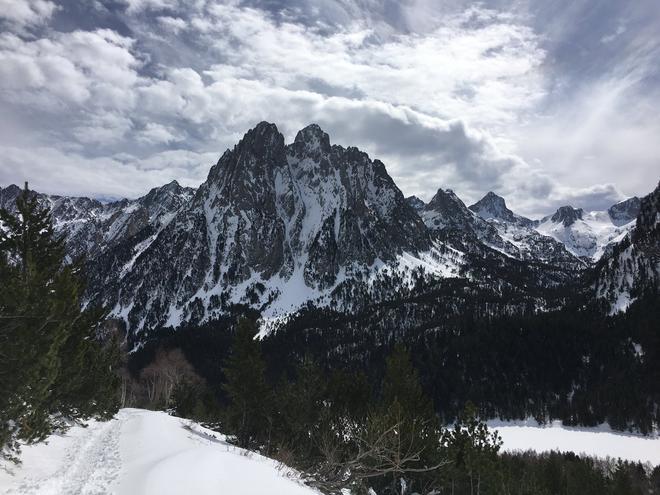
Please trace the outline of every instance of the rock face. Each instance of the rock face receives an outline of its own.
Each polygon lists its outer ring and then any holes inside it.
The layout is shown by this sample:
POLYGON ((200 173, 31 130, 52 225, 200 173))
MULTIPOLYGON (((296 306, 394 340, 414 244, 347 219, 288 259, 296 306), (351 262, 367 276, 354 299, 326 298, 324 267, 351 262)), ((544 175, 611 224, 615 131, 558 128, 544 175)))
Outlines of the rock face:
POLYGON ((233 149, 225 152, 191 200, 156 236, 146 237, 138 245, 111 252, 101 258, 94 286, 103 288, 93 298, 111 307, 134 327, 153 327, 203 319, 222 311, 225 304, 244 302, 272 311, 294 309, 304 302, 321 296, 344 279, 380 263, 392 262, 405 252, 414 255, 431 248, 430 237, 424 224, 378 160, 373 161, 358 149, 330 145, 328 135, 314 124, 302 130, 288 147, 275 125, 263 122, 247 133, 233 149), (119 281, 107 275, 117 271, 123 274, 119 281))
POLYGON ((426 203, 416 196, 413 195, 406 198, 406 200, 410 206, 418 212, 424 209, 426 203))
POLYGON ((630 217, 631 212, 638 211, 638 215, 633 222, 635 227, 602 258, 596 267, 596 276, 595 287, 597 296, 607 307, 611 314, 625 311, 633 301, 645 293, 659 297, 660 277, 660 183, 654 191, 640 200, 636 198, 619 203, 608 210, 611 216, 624 220, 630 217))
POLYGON ((571 206, 562 206, 551 216, 551 221, 555 223, 562 223, 564 227, 569 227, 574 224, 577 220, 581 220, 584 213, 582 209, 576 209, 571 206))
MULTIPOLYGON (((600 298, 612 301, 617 293, 634 300, 626 282, 638 265, 645 273, 635 287, 650 287, 657 278, 657 192, 643 199, 632 198, 601 212, 587 212, 567 206, 537 222, 511 212, 504 199, 491 192, 468 208, 451 189, 440 189, 427 204, 415 197, 405 198, 381 163, 356 148, 332 145, 328 135, 316 125, 305 127, 289 145, 273 123, 262 122, 248 132, 233 149, 227 150, 211 168, 206 181, 197 189, 183 188, 175 181, 153 190, 141 198, 103 203, 94 199, 36 194, 40 202, 51 209, 56 231, 67 235, 68 259, 87 257, 89 278, 87 300, 108 307, 113 315, 124 320, 132 333, 212 319, 242 303, 260 311, 265 320, 275 320, 310 303, 344 309, 404 297, 406 311, 415 312, 413 301, 429 288, 436 295, 444 292, 443 279, 463 280, 464 289, 450 294, 475 294, 481 302, 486 294, 515 294, 516 302, 509 307, 508 298, 498 303, 502 312, 514 311, 515 307, 549 308, 562 302, 555 289, 573 281, 605 253, 594 287, 600 298), (546 288, 556 292, 544 300, 546 288), (633 264, 625 273, 619 268, 633 264)), ((13 209, 21 188, 13 185, 0 189, 0 207, 13 209)), ((432 304, 427 308, 429 318, 436 314, 432 304)), ((392 314, 393 321, 400 321, 404 314, 392 314)))
POLYGON ((607 211, 612 223, 618 226, 624 225, 636 220, 641 208, 641 200, 637 197, 632 197, 610 207, 607 211))
MULTIPOLYGON (((190 200, 194 192, 193 188, 184 188, 174 181, 169 184, 152 190, 144 197, 134 200, 125 199, 104 204, 96 200, 84 197, 68 197, 35 193, 40 203, 50 208, 56 231, 66 234, 68 255, 70 260, 82 257, 93 259, 104 252, 143 232, 145 228, 159 229, 168 223, 179 208, 190 200)), ((0 189, 0 206, 14 212, 16 200, 22 189, 15 185, 0 189)))
POLYGON ((507 208, 505 200, 501 197, 492 192, 488 192, 483 198, 468 208, 485 220, 489 220, 493 219, 525 227, 532 227, 535 223, 527 218, 517 215, 507 208))

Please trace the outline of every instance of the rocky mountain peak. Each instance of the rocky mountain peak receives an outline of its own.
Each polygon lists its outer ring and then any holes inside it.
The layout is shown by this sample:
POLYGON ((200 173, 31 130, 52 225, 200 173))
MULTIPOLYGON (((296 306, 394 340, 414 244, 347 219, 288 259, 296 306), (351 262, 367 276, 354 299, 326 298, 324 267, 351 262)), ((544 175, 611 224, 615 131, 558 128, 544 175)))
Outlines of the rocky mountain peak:
POLYGON ((329 135, 325 132, 316 124, 310 124, 298 132, 293 143, 299 143, 304 145, 309 150, 319 150, 322 152, 326 153, 330 152, 331 148, 329 137, 329 135))
POLYGON ((4 188, 0 187, 0 207, 8 209, 11 211, 14 209, 16 199, 21 192, 21 188, 14 184, 12 184, 4 188))
POLYGON ((609 217, 615 225, 620 225, 628 223, 635 220, 640 211, 641 201, 639 197, 632 197, 611 206, 608 210, 609 217))
POLYGON ((552 222, 557 223, 563 223, 564 227, 569 227, 578 220, 582 219, 583 213, 583 209, 579 208, 574 208, 571 206, 567 205, 559 208, 557 210, 551 217, 552 222))
POLYGON ((423 210, 426 205, 426 203, 415 195, 413 195, 406 198, 406 201, 414 210, 419 211, 423 210))
POLYGON ((284 138, 275 124, 263 121, 246 133, 243 138, 238 144, 236 148, 240 151, 249 151, 256 157, 267 158, 277 153, 284 148, 284 138))
POLYGON ((161 187, 164 190, 173 191, 177 191, 182 189, 182 188, 176 179, 161 187))
POLYGON ((439 188, 436 193, 426 206, 426 210, 441 210, 449 208, 454 208, 456 207, 465 206, 463 202, 459 199, 451 189, 445 189, 439 188))
POLYGON ((275 168, 286 164, 286 154, 284 138, 275 125, 264 121, 248 131, 233 149, 226 151, 211 169, 204 187, 208 188, 213 186, 219 191, 223 190, 228 193, 238 197, 254 192, 254 188, 261 189, 263 181, 271 181, 275 168))
POLYGON ((4 188, 0 187, 0 191, 7 194, 18 194, 22 189, 18 186, 15 184, 10 184, 10 185, 4 188))
POLYGON ((507 208, 505 199, 491 191, 476 203, 470 206, 469 209, 473 211, 482 218, 486 220, 493 219, 497 219, 511 222, 516 220, 514 214, 511 210, 507 208))
POLYGON ((307 300, 327 295, 339 283, 355 274, 367 272, 380 263, 394 263, 398 257, 427 251, 431 246, 430 235, 424 223, 409 205, 381 162, 354 147, 330 146, 329 136, 317 125, 307 126, 298 133, 293 143, 285 145, 283 136, 273 124, 262 122, 248 132, 235 147, 223 154, 191 201, 185 202, 174 214, 143 237, 139 246, 114 251, 99 261, 97 287, 104 288, 94 297, 119 313, 126 308, 126 320, 131 328, 153 327, 210 317, 231 301, 252 304, 266 308, 273 315, 292 310, 307 300), (104 278, 112 266, 121 266, 122 279, 113 285, 104 278), (130 304, 136 300, 153 302, 140 306, 130 304), (149 310, 149 304, 159 310, 149 310))
POLYGON ((149 191, 145 197, 145 199, 154 199, 161 196, 166 195, 175 195, 183 193, 186 190, 190 190, 190 188, 183 188, 175 179, 169 183, 165 185, 158 187, 153 188, 149 191))
POLYGON ((464 230, 472 223, 473 216, 466 206, 456 195, 451 189, 444 190, 440 188, 429 202, 424 207, 422 216, 427 226, 433 230, 437 230, 449 228, 454 228, 464 230))

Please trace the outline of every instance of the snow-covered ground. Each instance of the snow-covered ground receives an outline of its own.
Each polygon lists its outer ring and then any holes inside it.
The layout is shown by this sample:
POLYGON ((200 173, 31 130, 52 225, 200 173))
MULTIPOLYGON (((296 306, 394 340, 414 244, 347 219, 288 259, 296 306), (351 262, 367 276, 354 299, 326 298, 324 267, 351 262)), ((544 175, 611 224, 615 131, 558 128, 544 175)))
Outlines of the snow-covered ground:
POLYGON ((4 465, 0 472, 0 493, 7 494, 71 495, 113 494, 120 495, 217 494, 238 495, 314 495, 319 493, 299 483, 295 472, 270 459, 230 446, 221 436, 194 423, 159 412, 123 408, 112 421, 101 423, 92 422, 87 428, 74 427, 65 436, 53 435, 47 443, 24 447, 22 456, 23 464, 17 467, 4 465))
POLYGON ((627 224, 613 221, 607 211, 591 211, 583 214, 580 218, 566 227, 562 221, 553 221, 551 216, 542 219, 535 229, 540 233, 554 238, 565 245, 570 252, 579 257, 587 257, 595 261, 601 258, 607 246, 612 243, 620 242, 635 225, 635 219, 630 219, 627 224))
POLYGON ((540 426, 533 420, 525 421, 491 421, 487 423, 490 429, 498 431, 503 441, 503 450, 508 451, 532 450, 538 452, 556 450, 573 452, 601 458, 609 457, 644 463, 648 462, 655 466, 660 464, 660 436, 656 435, 646 437, 639 435, 612 431, 607 425, 591 428, 562 426, 560 421, 555 421, 545 426, 540 426))
MULTIPOLYGON (((54 435, 45 443, 24 447, 21 466, 3 465, 0 469, 0 494, 77 495, 161 495, 189 493, 199 495, 209 494, 246 495, 319 495, 316 491, 301 484, 296 472, 262 456, 239 449, 227 443, 222 436, 191 422, 159 412, 123 408, 110 422, 92 422, 87 428, 74 427, 64 435, 54 435)), ((601 457, 612 457, 660 465, 660 436, 644 437, 613 432, 605 427, 589 429, 563 427, 557 423, 542 428, 533 421, 512 422, 490 421, 489 428, 498 430, 504 442, 503 450, 570 451, 601 457)))

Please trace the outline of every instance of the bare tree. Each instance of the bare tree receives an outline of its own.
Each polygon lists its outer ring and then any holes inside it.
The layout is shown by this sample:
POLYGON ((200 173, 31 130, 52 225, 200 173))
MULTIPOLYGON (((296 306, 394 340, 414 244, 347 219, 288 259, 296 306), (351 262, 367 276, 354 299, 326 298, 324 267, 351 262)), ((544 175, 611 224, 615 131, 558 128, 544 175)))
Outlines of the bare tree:
POLYGON ((346 449, 346 443, 337 432, 328 431, 320 437, 318 448, 323 459, 311 476, 308 483, 329 493, 335 493, 350 485, 363 485, 376 478, 387 478, 391 480, 392 491, 397 490, 396 485, 400 484, 400 493, 405 493, 406 487, 405 480, 407 475, 433 472, 441 470, 448 462, 429 451, 435 446, 439 447, 438 433, 428 421, 403 417, 396 409, 393 414, 373 416, 369 419, 367 426, 352 439, 350 447, 346 449))
POLYGON ((170 404, 174 390, 180 384, 185 381, 195 383, 201 380, 192 367, 181 350, 177 348, 169 350, 159 348, 152 363, 143 369, 140 376, 141 385, 145 388, 148 402, 150 406, 162 405, 166 406, 170 404))

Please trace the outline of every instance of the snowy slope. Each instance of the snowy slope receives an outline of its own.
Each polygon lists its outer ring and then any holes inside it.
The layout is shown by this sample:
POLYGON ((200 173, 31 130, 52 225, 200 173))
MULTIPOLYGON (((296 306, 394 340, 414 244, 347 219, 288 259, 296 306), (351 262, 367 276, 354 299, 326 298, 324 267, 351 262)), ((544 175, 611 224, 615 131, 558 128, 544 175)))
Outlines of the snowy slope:
POLYGON ((633 197, 611 206, 608 210, 585 212, 581 209, 570 206, 562 206, 553 214, 538 220, 531 220, 516 214, 507 208, 505 199, 490 191, 479 201, 468 208, 478 216, 492 225, 503 240, 516 248, 519 258, 546 261, 556 260, 558 254, 564 249, 575 256, 585 260, 598 261, 608 248, 621 241, 634 226, 640 206, 640 198, 633 197))
POLYGON ((593 428, 562 426, 560 421, 555 421, 546 426, 540 426, 533 420, 526 421, 491 421, 487 422, 490 429, 498 431, 503 441, 503 451, 519 451, 532 450, 537 452, 558 451, 569 451, 590 456, 603 458, 608 457, 643 463, 649 462, 653 465, 660 465, 660 439, 657 435, 648 437, 612 431, 607 425, 593 428))
POLYGON ((225 442, 221 436, 194 423, 159 412, 134 409, 122 409, 113 421, 102 423, 92 422, 88 428, 74 427, 64 436, 53 435, 47 443, 24 447, 22 466, 0 469, 0 494, 77 495, 92 494, 141 495, 195 494, 288 495, 313 495, 319 493, 299 483, 295 472, 270 459, 236 448, 225 442))
MULTIPOLYGON (((565 245, 568 250, 577 256, 587 258, 596 261, 602 257, 608 246, 619 242, 631 231, 635 224, 636 214, 615 216, 613 208, 619 205, 615 205, 608 211, 597 211, 585 212, 581 209, 575 209, 569 206, 560 207, 556 213, 541 219, 535 229, 540 233, 552 237, 565 245)), ((626 201, 639 201, 636 197, 626 201)))

